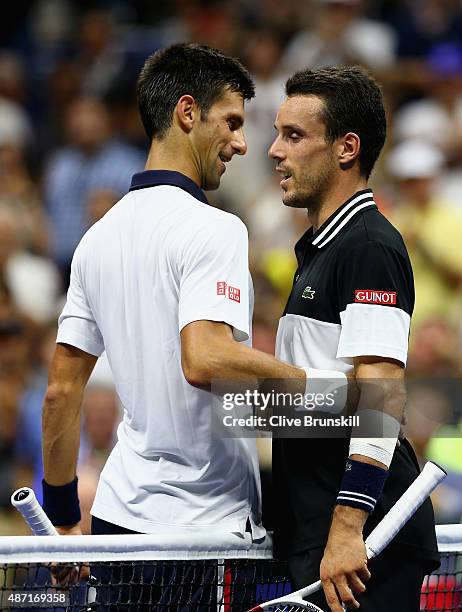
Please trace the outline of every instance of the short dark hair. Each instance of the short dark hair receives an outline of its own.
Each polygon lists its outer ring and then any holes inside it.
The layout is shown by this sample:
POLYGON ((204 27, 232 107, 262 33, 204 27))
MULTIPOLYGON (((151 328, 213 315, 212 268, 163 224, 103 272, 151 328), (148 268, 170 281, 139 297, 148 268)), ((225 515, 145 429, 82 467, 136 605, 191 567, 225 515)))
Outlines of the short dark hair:
POLYGON ((359 158, 361 173, 368 179, 384 144, 386 135, 386 119, 382 94, 380 87, 373 77, 364 69, 358 66, 350 67, 331 67, 314 70, 306 70, 298 72, 286 82, 286 93, 287 97, 299 95, 315 95, 324 101, 323 119, 326 129, 327 141, 332 142, 341 136, 349 132, 354 132, 359 136, 361 143, 359 158))
POLYGON ((147 59, 141 71, 137 84, 138 107, 144 127, 149 138, 163 138, 172 124, 174 108, 182 95, 192 95, 201 110, 201 118, 205 119, 210 108, 221 96, 225 88, 242 94, 244 100, 251 99, 255 93, 254 84, 248 72, 237 59, 229 57, 214 49, 204 45, 194 44, 176 44, 158 51, 147 59))

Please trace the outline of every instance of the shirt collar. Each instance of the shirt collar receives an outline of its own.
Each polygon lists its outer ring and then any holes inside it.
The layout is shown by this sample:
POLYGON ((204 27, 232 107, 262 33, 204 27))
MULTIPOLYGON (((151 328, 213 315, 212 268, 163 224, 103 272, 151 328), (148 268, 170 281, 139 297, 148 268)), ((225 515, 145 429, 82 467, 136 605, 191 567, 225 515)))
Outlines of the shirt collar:
POLYGON ((363 210, 369 208, 377 208, 371 189, 366 189, 357 192, 336 210, 322 225, 316 232, 309 230, 311 234, 305 238, 315 247, 321 249, 332 241, 335 237, 339 235, 350 220, 363 210))
POLYGON ((187 192, 196 199, 206 204, 209 204, 206 195, 194 181, 180 172, 167 170, 146 170, 142 172, 134 174, 131 182, 130 191, 161 185, 169 185, 178 187, 187 192))

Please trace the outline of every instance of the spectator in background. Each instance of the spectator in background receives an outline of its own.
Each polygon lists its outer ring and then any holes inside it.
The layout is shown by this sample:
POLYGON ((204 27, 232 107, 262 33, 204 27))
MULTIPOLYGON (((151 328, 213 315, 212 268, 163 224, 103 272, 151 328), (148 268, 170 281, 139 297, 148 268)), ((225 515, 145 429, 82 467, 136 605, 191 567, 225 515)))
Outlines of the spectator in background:
POLYGON ((395 3, 396 9, 391 20, 397 35, 397 52, 400 58, 424 58, 432 49, 435 45, 449 41, 458 41, 462 43, 462 13, 459 0, 406 0, 408 1, 395 3))
POLYGON ((22 145, 4 138, 0 124, 0 201, 3 206, 10 208, 15 215, 21 227, 21 240, 25 249, 38 255, 49 255, 49 224, 39 196, 38 186, 34 182, 25 162, 25 152, 22 145))
POLYGON ((124 57, 123 48, 119 43, 120 37, 117 36, 116 25, 111 11, 100 8, 85 11, 80 18, 78 29, 78 50, 74 62, 75 69, 81 76, 81 92, 86 95, 101 97, 107 94, 116 80, 121 74, 124 64, 124 57))
POLYGON ((418 328, 412 330, 409 356, 408 361, 408 369, 411 375, 427 378, 445 378, 462 377, 461 342, 457 331, 458 325, 451 322, 440 316, 427 319, 422 321, 418 328))
POLYGON ((58 272, 52 262, 40 256, 31 254, 24 249, 22 242, 24 236, 20 218, 11 206, 0 201, 0 288, 8 298, 25 317, 38 324, 45 323, 56 314, 56 304, 60 291, 60 282, 58 272))
POLYGON ((219 197, 223 197, 230 205, 230 209, 245 217, 249 207, 261 194, 269 180, 273 178, 274 173, 268 161, 266 153, 273 139, 274 133, 273 123, 278 108, 284 96, 283 84, 289 75, 280 73, 278 66, 283 50, 282 41, 275 33, 264 28, 255 30, 246 40, 243 50, 245 63, 255 81, 256 91, 255 98, 247 103, 244 129, 247 143, 247 155, 235 160, 222 178, 219 197), (241 187, 236 190, 236 183, 241 187))
POLYGON ((1 143, 13 144, 17 146, 24 147, 31 143, 33 133, 29 118, 21 106, 15 102, 7 99, 6 97, 0 96, 0 129, 1 143))
POLYGON ((25 248, 37 254, 46 254, 48 249, 48 229, 46 217, 41 205, 38 186, 33 181, 30 170, 26 162, 27 157, 35 144, 33 130, 29 117, 18 101, 24 96, 24 84, 20 73, 15 81, 11 73, 16 69, 20 69, 21 64, 14 55, 0 52, 0 200, 13 209, 20 220, 25 248))
POLYGON ((425 59, 426 77, 424 91, 426 97, 403 105, 395 115, 393 125, 393 138, 398 141, 413 139, 422 139, 440 148, 451 163, 462 163, 462 44, 445 43, 435 47, 425 59))
POLYGON ((56 335, 56 321, 48 325, 42 328, 40 336, 36 340, 37 347, 35 353, 36 360, 31 375, 22 390, 18 407, 18 430, 21 434, 16 437, 14 452, 14 474, 15 488, 22 486, 29 486, 33 488, 41 504, 41 482, 43 475, 41 436, 41 418, 43 399, 47 388, 48 368, 54 350, 56 335))
POLYGON ((88 194, 86 206, 87 206, 87 216, 89 225, 92 225, 102 218, 120 198, 119 194, 110 189, 96 189, 88 194))
POLYGON ((462 518, 462 450, 461 427, 453 424, 455 415, 451 402, 451 385, 446 381, 436 381, 432 386, 426 381, 420 379, 410 382, 410 388, 408 393, 406 435, 412 442, 421 467, 429 460, 433 460, 443 467, 448 473, 446 480, 439 487, 432 496, 437 523, 458 523, 462 518))
POLYGON ((87 202, 90 193, 96 189, 109 189, 121 196, 128 190, 130 181, 133 174, 143 169, 144 165, 142 154, 132 147, 117 139, 112 132, 108 110, 102 101, 92 98, 81 97, 73 101, 67 112, 67 129, 69 144, 53 153, 49 160, 44 179, 45 197, 54 234, 54 257, 63 275, 64 281, 67 286, 72 253, 89 225, 87 202))
MULTIPOLYGON (((56 336, 56 320, 44 327, 37 341, 36 362, 27 383, 22 388, 18 404, 17 417, 17 431, 21 433, 16 438, 13 456, 14 460, 13 479, 15 484, 13 488, 30 485, 36 493, 37 498, 41 503, 43 470, 41 435, 41 420, 43 399, 47 388, 48 370, 55 346, 56 336)), ((110 451, 114 441, 119 412, 118 403, 114 391, 113 378, 104 352, 97 363, 90 379, 89 388, 90 392, 86 399, 87 410, 93 413, 87 422, 82 423, 82 450, 79 460, 79 478, 81 469, 89 476, 96 471, 99 478, 100 458, 110 451), (94 433, 101 424, 101 431, 94 433), (86 430, 90 434, 86 438, 86 430), (117 410, 113 409, 116 403, 117 410)), ((81 485, 88 491, 87 483, 81 485)))
POLYGON ((12 305, 8 303, 7 299, 2 299, 0 303, 0 441, 0 508, 7 508, 11 505, 9 500, 12 488, 12 453, 18 431, 17 427, 18 407, 21 393, 29 374, 29 345, 24 322, 12 305))
POLYGON ((290 42, 282 60, 283 69, 291 73, 303 69, 345 65, 358 63, 372 70, 381 70, 392 67, 395 57, 395 37, 392 29, 385 23, 368 19, 364 15, 367 3, 357 0, 313 0, 314 21, 296 34, 290 42))
POLYGON ((437 178, 444 168, 444 157, 439 150, 430 144, 418 141, 409 141, 400 144, 389 153, 388 168, 395 182, 396 192, 395 196, 396 208, 392 215, 392 222, 402 234, 408 250, 414 271, 416 298, 413 320, 413 331, 412 340, 418 332, 420 325, 429 319, 446 319, 451 318, 455 321, 460 319, 462 276, 462 250, 460 246, 460 237, 462 233, 462 212, 456 207, 440 199, 439 195, 435 190, 437 178))
POLYGON ((27 98, 26 96, 27 92, 26 88, 25 67, 23 62, 17 54, 4 50, 0 52, 0 96, 5 98, 20 105, 24 104, 27 98))

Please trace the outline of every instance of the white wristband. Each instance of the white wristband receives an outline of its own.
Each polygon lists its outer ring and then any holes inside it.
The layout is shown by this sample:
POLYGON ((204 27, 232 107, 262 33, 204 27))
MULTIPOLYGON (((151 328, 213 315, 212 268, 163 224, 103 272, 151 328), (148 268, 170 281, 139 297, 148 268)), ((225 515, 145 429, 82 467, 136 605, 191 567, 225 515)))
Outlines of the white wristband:
POLYGON ((400 430, 400 423, 395 418, 388 414, 377 410, 366 409, 360 410, 355 414, 359 417, 359 426, 353 430, 349 448, 349 456, 356 454, 363 455, 378 461, 389 467, 391 463, 400 430))
POLYGON ((316 402, 316 410, 336 414, 343 411, 347 402, 348 388, 347 376, 342 372, 334 370, 325 370, 301 366, 305 372, 307 377, 305 391, 305 396, 311 398, 324 396, 324 401, 316 402))

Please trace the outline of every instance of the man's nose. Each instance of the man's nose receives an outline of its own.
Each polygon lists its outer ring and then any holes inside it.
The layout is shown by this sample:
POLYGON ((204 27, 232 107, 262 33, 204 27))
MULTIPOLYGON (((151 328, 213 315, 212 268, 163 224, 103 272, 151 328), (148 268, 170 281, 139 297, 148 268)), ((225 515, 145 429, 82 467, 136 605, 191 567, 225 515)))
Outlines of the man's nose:
POLYGON ((272 159, 276 159, 274 160, 281 161, 285 157, 284 153, 281 147, 280 148, 279 138, 276 138, 270 147, 268 151, 268 156, 272 159))
POLYGON ((245 139, 244 134, 242 129, 240 129, 236 136, 236 137, 233 142, 233 148, 237 154, 242 155, 244 155, 247 151, 247 144, 245 139))

